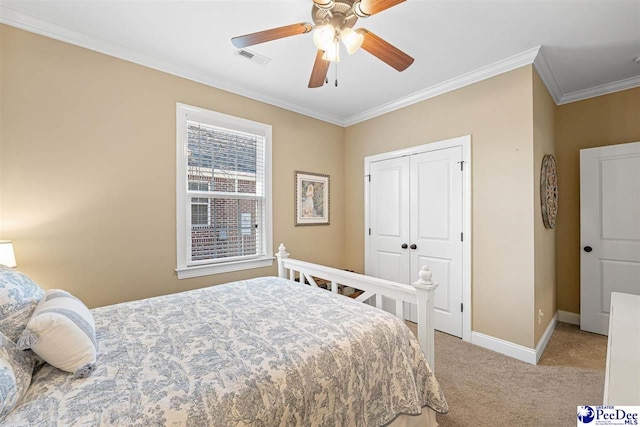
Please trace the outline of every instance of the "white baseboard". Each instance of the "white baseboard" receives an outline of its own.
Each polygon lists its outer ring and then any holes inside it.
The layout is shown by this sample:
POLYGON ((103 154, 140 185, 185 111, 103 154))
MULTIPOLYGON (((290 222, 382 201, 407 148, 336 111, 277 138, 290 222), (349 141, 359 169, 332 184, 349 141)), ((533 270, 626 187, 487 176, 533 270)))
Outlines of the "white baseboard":
POLYGON ((545 331, 541 337, 535 350, 536 358, 535 364, 537 364, 545 349, 557 325, 559 316, 557 312, 549 323, 545 331))
POLYGON ((477 332, 471 332, 471 343, 525 362, 536 365, 539 360, 554 331, 558 321, 558 316, 557 312, 550 322, 538 343, 535 349, 527 347, 477 332))
POLYGON ((471 337, 471 343, 488 349, 514 358, 528 363, 535 364, 536 362, 536 352, 534 349, 526 347, 507 341, 487 335, 477 332, 472 332, 471 337))
POLYGON ((558 320, 561 322, 567 323, 580 326, 580 314, 560 310, 559 309, 557 313, 558 315, 558 320))

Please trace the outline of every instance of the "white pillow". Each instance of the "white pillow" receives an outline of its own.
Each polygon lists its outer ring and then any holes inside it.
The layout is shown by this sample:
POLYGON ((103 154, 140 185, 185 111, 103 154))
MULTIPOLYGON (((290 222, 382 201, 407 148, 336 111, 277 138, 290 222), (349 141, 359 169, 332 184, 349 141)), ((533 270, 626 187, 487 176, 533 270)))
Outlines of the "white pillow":
POLYGON ((14 269, 0 265, 0 330, 11 340, 15 342, 23 330, 39 301, 43 298, 44 292, 39 286, 24 274, 14 269))
POLYGON ((95 368, 97 347, 94 319, 87 307, 78 299, 66 291, 54 289, 47 291, 42 299, 38 304, 32 316, 17 343, 18 348, 23 350, 30 348, 46 362, 64 371, 74 373, 76 378, 88 377, 95 368))
POLYGON ((35 359, 32 353, 19 351, 14 343, 0 331, 0 425, 4 419, 13 409, 19 405, 31 382, 35 359))

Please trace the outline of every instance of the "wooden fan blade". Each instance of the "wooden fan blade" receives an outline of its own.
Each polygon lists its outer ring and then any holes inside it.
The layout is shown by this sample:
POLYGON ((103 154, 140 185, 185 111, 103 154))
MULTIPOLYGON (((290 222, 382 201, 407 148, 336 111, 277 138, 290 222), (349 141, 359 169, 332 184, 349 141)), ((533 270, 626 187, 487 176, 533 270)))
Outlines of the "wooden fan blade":
POLYGON ((322 87, 325 82, 326 77, 330 63, 331 62, 323 59, 322 58, 324 51, 318 50, 310 78, 308 86, 309 88, 313 88, 322 87))
POLYGON ((373 15, 406 1, 407 0, 361 0, 360 5, 360 9, 364 14, 369 15, 373 15))
POLYGON ((363 28, 360 28, 355 31, 365 36, 361 47, 365 50, 392 67, 399 71, 403 71, 407 68, 414 62, 414 58, 413 58, 384 40, 373 33, 363 28))
POLYGON ((294 24, 258 32, 235 37, 231 39, 233 45, 238 48, 242 48, 270 41, 295 35, 307 33, 311 31, 313 27, 311 23, 302 23, 294 24))

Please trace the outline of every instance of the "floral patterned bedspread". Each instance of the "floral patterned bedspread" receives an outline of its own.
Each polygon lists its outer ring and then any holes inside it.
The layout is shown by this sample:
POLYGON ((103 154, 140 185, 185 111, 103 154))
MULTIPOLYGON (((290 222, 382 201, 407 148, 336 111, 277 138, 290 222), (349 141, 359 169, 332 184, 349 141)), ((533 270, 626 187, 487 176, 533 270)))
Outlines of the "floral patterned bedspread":
POLYGON ((414 336, 400 320, 375 308, 326 291, 275 277, 265 277, 94 309, 99 350, 96 371, 86 379, 73 379, 73 375, 45 365, 37 372, 21 405, 6 418, 7 425, 34 426, 108 425, 131 426, 382 426, 401 414, 418 414, 425 405, 441 413, 449 411, 444 396, 414 336))

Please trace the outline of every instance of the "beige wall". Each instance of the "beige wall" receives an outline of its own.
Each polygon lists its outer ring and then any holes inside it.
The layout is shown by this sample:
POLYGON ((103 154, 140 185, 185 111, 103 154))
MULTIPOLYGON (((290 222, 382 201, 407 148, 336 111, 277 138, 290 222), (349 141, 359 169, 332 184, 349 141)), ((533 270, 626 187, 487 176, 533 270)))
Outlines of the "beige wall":
POLYGON ((237 279, 275 273, 276 267, 179 281, 174 271, 176 264, 175 187, 175 105, 180 102, 273 125, 273 168, 274 246, 285 241, 290 252, 300 258, 341 267, 344 253, 344 166, 343 159, 344 129, 285 110, 94 52, 0 24, 1 98, 0 193, 3 203, 0 209, 0 238, 13 239, 19 268, 46 288, 60 287, 71 291, 91 307, 190 289, 237 279), (331 226, 293 227, 293 169, 329 174, 331 178, 331 226))
POLYGON ((364 263, 363 207, 363 158, 367 156, 468 134, 472 135, 472 184, 473 188, 472 227, 472 268, 473 330, 529 347, 535 346, 531 315, 534 311, 534 215, 539 213, 534 207, 532 67, 527 66, 347 128, 345 148, 345 183, 346 265, 362 272, 364 263))
POLYGON ((555 103, 535 70, 533 76, 533 141, 534 147, 533 166, 535 175, 533 181, 534 207, 535 292, 535 303, 533 315, 534 333, 536 346, 546 328, 556 313, 556 229, 545 229, 541 213, 540 180, 542 160, 545 154, 555 154, 555 103), (543 316, 539 318, 539 310, 543 312, 543 316))
POLYGON ((579 212, 580 208, 579 193, 579 149, 640 141, 640 88, 633 89, 559 106, 556 111, 556 129, 555 133, 559 180, 559 212, 557 230, 557 293, 558 309, 575 313, 580 313, 580 235, 579 212))

